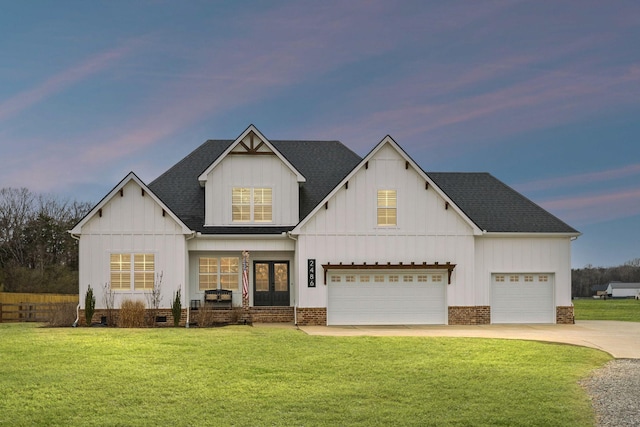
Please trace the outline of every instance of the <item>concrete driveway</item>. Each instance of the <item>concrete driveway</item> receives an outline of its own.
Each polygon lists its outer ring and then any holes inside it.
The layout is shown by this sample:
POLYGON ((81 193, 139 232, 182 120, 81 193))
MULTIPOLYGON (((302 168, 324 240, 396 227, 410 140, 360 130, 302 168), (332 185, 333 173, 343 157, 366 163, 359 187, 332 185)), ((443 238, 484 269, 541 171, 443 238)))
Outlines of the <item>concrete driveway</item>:
POLYGON ((565 343, 589 347, 604 351, 616 358, 627 358, 640 359, 640 323, 634 322, 604 321, 576 321, 576 325, 496 325, 450 326, 424 325, 416 326, 409 325, 405 326, 302 326, 298 328, 309 335, 346 336, 400 336, 465 337, 515 339, 565 343))

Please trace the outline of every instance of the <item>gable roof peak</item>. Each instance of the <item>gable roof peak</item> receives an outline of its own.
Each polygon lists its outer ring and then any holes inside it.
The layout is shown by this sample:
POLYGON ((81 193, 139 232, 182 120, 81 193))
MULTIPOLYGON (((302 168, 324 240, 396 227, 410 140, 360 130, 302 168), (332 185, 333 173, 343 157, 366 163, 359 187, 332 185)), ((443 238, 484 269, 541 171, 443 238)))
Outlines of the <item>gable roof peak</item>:
POLYGON ((272 143, 251 123, 227 148, 224 152, 217 157, 209 166, 206 170, 199 175, 198 179, 200 186, 204 187, 208 179, 208 175, 217 165, 221 163, 224 158, 231 153, 239 153, 253 155, 260 153, 272 153, 278 157, 291 171, 296 176, 298 183, 306 182, 306 179, 272 143), (249 137, 248 146, 244 140, 249 137), (259 142, 254 141, 254 136, 258 138, 259 142))

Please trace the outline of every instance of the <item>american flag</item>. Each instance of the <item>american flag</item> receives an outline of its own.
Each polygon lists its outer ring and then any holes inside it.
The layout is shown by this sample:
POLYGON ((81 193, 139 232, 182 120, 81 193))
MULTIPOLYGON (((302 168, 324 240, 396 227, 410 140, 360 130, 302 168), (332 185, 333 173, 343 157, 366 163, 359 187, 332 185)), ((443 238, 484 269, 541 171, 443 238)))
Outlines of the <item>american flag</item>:
POLYGON ((242 274, 242 293, 243 299, 249 298, 248 297, 248 271, 249 267, 248 264, 249 252, 247 251, 243 251, 242 274))

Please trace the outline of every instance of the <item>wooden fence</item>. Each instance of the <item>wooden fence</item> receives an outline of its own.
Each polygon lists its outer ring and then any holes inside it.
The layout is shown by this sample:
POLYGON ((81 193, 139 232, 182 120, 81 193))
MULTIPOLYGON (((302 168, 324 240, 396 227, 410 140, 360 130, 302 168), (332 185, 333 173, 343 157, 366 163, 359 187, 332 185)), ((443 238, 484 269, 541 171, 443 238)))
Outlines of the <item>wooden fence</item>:
POLYGON ((5 322, 45 322, 49 320, 52 314, 60 303, 65 303, 77 305, 79 300, 78 295, 44 294, 20 293, 4 293, 0 292, 0 323, 5 322))

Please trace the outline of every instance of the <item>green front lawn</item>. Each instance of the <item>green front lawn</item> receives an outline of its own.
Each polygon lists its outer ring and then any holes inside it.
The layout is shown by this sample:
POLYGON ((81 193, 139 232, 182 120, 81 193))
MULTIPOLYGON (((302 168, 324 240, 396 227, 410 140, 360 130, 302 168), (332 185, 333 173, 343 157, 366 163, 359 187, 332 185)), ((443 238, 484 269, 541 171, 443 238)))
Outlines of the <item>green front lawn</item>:
POLYGON ((577 382, 610 359, 607 354, 591 349, 566 345, 511 340, 414 337, 313 337, 292 329, 241 326, 205 329, 164 328, 150 329, 74 328, 39 328, 32 324, 0 324, 0 425, 23 426, 30 425, 146 425, 187 426, 200 425, 273 426, 406 425, 593 426, 594 418, 588 397, 577 382))
POLYGON ((574 315, 576 320, 614 320, 640 322, 640 300, 630 299, 577 299, 573 301, 574 307, 574 315))

